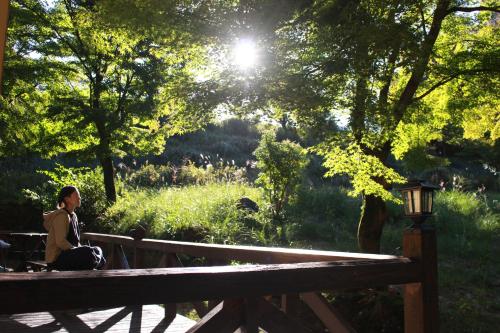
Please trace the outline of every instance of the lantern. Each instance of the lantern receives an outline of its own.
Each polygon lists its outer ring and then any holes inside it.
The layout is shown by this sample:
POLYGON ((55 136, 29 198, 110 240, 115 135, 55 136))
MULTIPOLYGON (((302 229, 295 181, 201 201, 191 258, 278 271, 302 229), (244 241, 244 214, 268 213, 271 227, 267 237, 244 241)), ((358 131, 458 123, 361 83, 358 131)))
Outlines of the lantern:
POLYGON ((434 190, 439 188, 437 186, 426 184, 422 181, 416 180, 411 180, 400 189, 403 198, 404 206, 405 216, 411 218, 414 222, 414 226, 417 226, 424 222, 426 218, 432 215, 434 190))

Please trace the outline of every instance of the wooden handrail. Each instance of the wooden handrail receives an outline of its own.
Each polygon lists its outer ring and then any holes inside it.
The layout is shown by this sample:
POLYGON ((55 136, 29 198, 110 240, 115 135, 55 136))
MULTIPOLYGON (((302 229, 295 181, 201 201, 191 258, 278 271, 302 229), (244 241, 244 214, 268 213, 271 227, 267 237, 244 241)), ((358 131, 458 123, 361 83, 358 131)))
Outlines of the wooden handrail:
POLYGON ((150 239, 135 240, 130 237, 90 233, 82 234, 82 239, 109 245, 109 267, 121 268, 128 267, 122 246, 133 249, 133 269, 98 271, 46 273, 16 273, 0 275, 0 293, 3 297, 0 303, 0 314, 101 306, 116 306, 165 303, 165 321, 174 318, 176 314, 176 303, 193 302, 198 313, 202 318, 192 332, 204 332, 207 327, 225 325, 234 312, 241 318, 228 331, 232 332, 241 325, 256 333, 256 322, 263 327, 272 322, 296 327, 287 312, 293 312, 293 300, 298 301, 299 297, 307 304, 330 331, 341 332, 353 332, 352 328, 326 300, 318 291, 327 290, 376 287, 404 283, 405 333, 432 333, 439 332, 436 235, 432 226, 405 230, 403 238, 403 257, 357 253, 193 243, 150 239), (197 267, 182 268, 177 253, 206 258, 209 264, 223 264, 233 260, 254 263, 266 263, 269 265, 252 265, 197 267), (172 268, 141 269, 145 254, 147 250, 162 252, 159 266, 172 268), (281 311, 262 296, 281 294, 285 306, 281 311), (200 301, 209 299, 208 307, 200 301), (224 305, 214 306, 223 299, 224 305), (230 312, 231 304, 235 305, 234 311, 230 312))
POLYGON ((322 290, 375 287, 390 284, 402 284, 420 281, 422 275, 420 262, 404 258, 358 261, 297 263, 293 264, 253 265, 176 268, 95 271, 65 272, 19 273, 3 274, 0 280, 0 293, 2 297, 0 304, 0 313, 4 314, 86 307, 170 303, 178 303, 198 300, 245 297, 255 297, 264 295, 307 292, 322 290))
POLYGON ((288 263, 329 261, 348 260, 378 260, 397 259, 402 257, 387 255, 383 255, 360 253, 325 251, 297 249, 266 247, 226 245, 173 241, 151 239, 133 240, 131 237, 92 233, 82 233, 82 239, 92 241, 137 248, 147 250, 152 250, 167 253, 185 254, 196 257, 202 257, 219 260, 236 260, 254 263, 288 263))

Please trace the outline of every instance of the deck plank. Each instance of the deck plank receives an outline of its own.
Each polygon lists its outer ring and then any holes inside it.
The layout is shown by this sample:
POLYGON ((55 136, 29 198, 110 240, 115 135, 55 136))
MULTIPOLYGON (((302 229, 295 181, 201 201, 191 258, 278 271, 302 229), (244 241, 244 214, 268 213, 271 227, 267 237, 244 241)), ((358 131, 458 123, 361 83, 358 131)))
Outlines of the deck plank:
POLYGON ((179 315, 169 324, 163 320, 164 316, 164 308, 157 305, 145 305, 143 306, 133 306, 92 311, 91 312, 73 311, 60 311, 29 313, 0 316, 0 325, 2 333, 20 332, 33 333, 100 333, 104 332, 115 333, 121 332, 142 333, 150 332, 159 333, 176 333, 185 332, 195 324, 195 321, 179 315))

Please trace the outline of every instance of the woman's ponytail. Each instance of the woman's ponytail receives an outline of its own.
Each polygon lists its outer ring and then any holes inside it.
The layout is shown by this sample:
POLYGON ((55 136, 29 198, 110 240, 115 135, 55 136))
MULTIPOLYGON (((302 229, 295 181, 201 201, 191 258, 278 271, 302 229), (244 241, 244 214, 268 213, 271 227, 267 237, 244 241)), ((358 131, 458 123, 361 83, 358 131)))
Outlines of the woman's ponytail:
POLYGON ((77 191, 77 188, 74 186, 64 186, 59 192, 57 199, 57 208, 60 209, 65 207, 65 198, 70 196, 73 192, 77 191))

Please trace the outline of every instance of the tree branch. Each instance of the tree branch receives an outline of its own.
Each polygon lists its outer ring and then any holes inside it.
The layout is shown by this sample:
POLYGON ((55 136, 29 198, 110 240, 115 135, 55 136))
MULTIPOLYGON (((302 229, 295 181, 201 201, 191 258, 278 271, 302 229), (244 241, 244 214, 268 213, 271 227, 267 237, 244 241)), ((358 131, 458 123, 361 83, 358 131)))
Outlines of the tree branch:
POLYGON ((471 70, 463 71, 453 74, 450 76, 441 80, 436 83, 425 92, 422 94, 414 98, 414 100, 419 100, 425 97, 430 94, 434 90, 460 76, 465 75, 472 74, 476 74, 484 72, 496 72, 495 70, 489 69, 473 69, 471 70))
POLYGON ((419 100, 425 97, 431 93, 433 91, 443 85, 458 77, 461 74, 456 74, 441 80, 435 84, 424 93, 419 96, 415 97, 414 100, 419 100))
POLYGON ((464 7, 454 6, 455 7, 450 7, 447 12, 447 15, 456 12, 465 12, 484 11, 490 11, 498 13, 500 13, 500 6, 489 7, 485 6, 468 7, 464 7))
POLYGON ((440 0, 438 3, 433 15, 432 23, 429 31, 425 38, 421 48, 421 54, 415 65, 411 75, 406 84, 404 89, 394 107, 393 113, 394 115, 394 129, 402 118, 407 108, 413 100, 413 97, 420 84, 428 65, 432 49, 440 32, 442 23, 446 16, 447 9, 450 4, 450 0, 440 0))
POLYGON ((426 22, 424 13, 423 8, 421 1, 420 0, 418 4, 419 6, 419 10, 421 18, 421 22, 424 35, 425 36, 427 35, 426 22))

